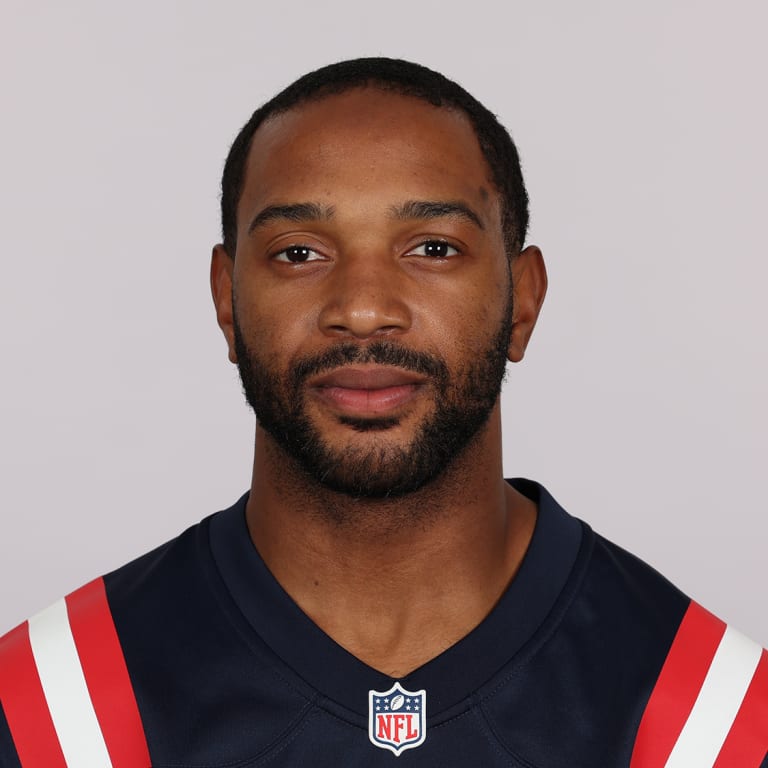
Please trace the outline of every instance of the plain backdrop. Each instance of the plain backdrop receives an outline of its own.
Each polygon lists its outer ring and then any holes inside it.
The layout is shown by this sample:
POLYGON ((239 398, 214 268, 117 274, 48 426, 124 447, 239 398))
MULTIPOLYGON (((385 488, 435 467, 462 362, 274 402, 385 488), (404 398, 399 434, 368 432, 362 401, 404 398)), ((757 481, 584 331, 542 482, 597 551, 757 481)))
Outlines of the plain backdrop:
POLYGON ((550 294, 524 363, 511 367, 503 396, 506 473, 541 480, 567 509, 652 564, 697 600, 765 645, 768 641, 765 474, 768 418, 766 207, 768 203, 767 6, 764 2, 545 2, 291 2, 3 2, 0 17, 0 230, 4 252, 0 291, 0 629, 7 629, 92 577, 111 570, 236 499, 249 484, 254 424, 215 321, 208 286, 209 249, 218 239, 218 184, 228 146, 253 109, 302 73, 340 58, 385 54, 419 61, 456 79, 499 115, 519 145, 532 203, 530 239, 545 252, 550 272, 550 294))

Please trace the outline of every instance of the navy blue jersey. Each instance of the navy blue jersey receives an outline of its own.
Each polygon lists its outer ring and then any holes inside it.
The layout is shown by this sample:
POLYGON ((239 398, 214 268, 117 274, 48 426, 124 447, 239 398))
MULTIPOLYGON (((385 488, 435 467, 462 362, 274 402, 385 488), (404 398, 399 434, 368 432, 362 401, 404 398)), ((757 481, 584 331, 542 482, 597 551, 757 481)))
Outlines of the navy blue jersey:
MULTIPOLYGON (((565 513, 542 487, 527 481, 513 481, 516 488, 537 502, 539 510, 534 536, 518 573, 495 608, 477 628, 445 652, 403 678, 393 679, 361 663, 318 628, 277 584, 251 542, 245 523, 246 497, 190 529, 171 542, 79 590, 0 639, 0 767, 7 768, 110 766, 117 768, 241 768, 261 766, 436 766, 543 768, 768 768, 768 657, 764 651, 697 605, 646 564, 592 532, 588 526, 565 513)), ((370 588, 371 602, 387 585, 386 572, 370 588)))

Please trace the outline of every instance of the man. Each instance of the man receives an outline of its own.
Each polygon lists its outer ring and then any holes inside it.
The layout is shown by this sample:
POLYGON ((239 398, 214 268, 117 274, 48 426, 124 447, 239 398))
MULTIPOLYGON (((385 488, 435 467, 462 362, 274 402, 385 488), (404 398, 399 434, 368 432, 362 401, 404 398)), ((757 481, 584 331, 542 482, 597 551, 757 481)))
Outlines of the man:
POLYGON ((86 586, 0 640, 0 766, 320 766, 393 764, 544 767, 768 766, 768 657, 754 644, 693 603, 655 572, 566 514, 540 485, 502 479, 499 393, 506 361, 521 361, 545 296, 546 274, 539 249, 526 246, 527 200, 514 144, 492 115, 459 86, 417 65, 385 59, 365 59, 328 66, 297 81, 256 112, 233 143, 222 182, 223 243, 214 248, 210 278, 217 317, 258 421, 251 492, 156 551, 86 586))

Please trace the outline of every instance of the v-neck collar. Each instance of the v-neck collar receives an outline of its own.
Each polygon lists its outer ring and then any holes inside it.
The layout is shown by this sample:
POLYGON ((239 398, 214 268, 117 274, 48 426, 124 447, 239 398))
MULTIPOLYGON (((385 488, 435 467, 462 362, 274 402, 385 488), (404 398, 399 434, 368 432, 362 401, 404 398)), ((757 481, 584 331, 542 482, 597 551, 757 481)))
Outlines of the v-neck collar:
MULTIPOLYGON (((399 680, 409 690, 428 690, 431 716, 456 705, 493 677, 532 636, 548 615, 564 586, 576 559, 582 536, 582 524, 568 515, 542 486, 527 480, 517 479, 507 482, 538 504, 538 516, 532 540, 516 576, 491 613, 464 638, 438 656, 399 680)), ((245 511, 248 493, 237 502, 211 519, 210 544, 215 563, 232 597, 253 629, 281 660, 318 692, 353 712, 364 714, 369 690, 385 691, 392 686, 394 679, 366 665, 340 646, 305 614, 272 576, 253 544, 246 526, 245 511)), ((376 601, 374 589, 370 600, 376 601)))

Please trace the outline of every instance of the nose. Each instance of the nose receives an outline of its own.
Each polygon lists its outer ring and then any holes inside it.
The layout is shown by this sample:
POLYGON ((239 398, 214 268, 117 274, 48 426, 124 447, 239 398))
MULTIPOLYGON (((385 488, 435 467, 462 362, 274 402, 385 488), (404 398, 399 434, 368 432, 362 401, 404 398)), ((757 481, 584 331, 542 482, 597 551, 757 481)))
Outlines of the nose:
POLYGON ((329 336, 350 337, 361 339, 402 333, 411 327, 412 320, 410 308, 404 294, 405 276, 395 261, 372 254, 363 254, 340 257, 328 278, 326 299, 319 316, 319 322, 322 332, 329 336))

